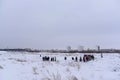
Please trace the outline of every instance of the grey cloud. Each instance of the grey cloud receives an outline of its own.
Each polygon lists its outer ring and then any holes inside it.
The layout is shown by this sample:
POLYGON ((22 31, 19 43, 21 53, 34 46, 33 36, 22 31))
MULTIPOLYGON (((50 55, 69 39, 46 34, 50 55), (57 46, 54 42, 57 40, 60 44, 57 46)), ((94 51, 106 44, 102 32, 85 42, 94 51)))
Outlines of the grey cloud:
POLYGON ((103 47, 108 48, 112 47, 117 48, 115 47, 120 48, 119 43, 119 38, 120 40, 119 34, 120 34, 119 30, 120 22, 119 24, 120 18, 120 10, 119 12, 120 6, 120 1, 116 0, 102 0, 98 1, 94 0, 74 0, 76 1, 70 0, 18 0, 20 1, 12 0, 1 0, 0 7, 0 35, 1 39, 0 40, 1 48, 7 46, 12 48, 19 47, 41 48, 63 48, 69 45, 75 46, 79 45, 83 45, 90 46, 99 44, 103 47))

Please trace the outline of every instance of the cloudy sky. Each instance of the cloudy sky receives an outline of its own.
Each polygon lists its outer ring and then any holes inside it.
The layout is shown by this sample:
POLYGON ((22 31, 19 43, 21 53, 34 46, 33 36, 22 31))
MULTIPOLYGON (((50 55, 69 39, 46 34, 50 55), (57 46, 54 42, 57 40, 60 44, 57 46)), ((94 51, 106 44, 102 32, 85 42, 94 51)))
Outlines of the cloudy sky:
POLYGON ((60 48, 64 49, 69 45, 75 48, 76 48, 80 45, 88 47, 94 47, 97 45, 101 45, 102 48, 120 48, 120 1, 118 0, 0 0, 0 48, 7 48, 5 47, 12 48, 28 48, 49 49, 57 49, 55 48, 62 49, 60 48))

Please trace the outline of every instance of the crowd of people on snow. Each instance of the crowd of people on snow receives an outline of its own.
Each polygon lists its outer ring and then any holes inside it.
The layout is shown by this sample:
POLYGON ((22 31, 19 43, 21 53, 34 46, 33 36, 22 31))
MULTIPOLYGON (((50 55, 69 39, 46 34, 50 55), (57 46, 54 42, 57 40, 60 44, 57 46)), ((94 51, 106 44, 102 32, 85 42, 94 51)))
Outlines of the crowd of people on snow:
MULTIPOLYGON (((79 56, 81 57, 75 56, 77 57, 71 57, 71 61, 72 60, 76 62, 83 62, 81 61, 86 62, 92 60, 94 60, 94 55, 84 55, 83 57, 79 56)), ((56 57, 44 56, 42 58, 43 61, 56 61, 56 57)), ((67 57, 65 55, 64 60, 67 60, 67 57)), ((41 58, 41 55, 40 56, 41 58)))
POLYGON ((46 61, 56 61, 56 57, 53 57, 45 56, 41 58, 43 59, 41 60, 46 61))

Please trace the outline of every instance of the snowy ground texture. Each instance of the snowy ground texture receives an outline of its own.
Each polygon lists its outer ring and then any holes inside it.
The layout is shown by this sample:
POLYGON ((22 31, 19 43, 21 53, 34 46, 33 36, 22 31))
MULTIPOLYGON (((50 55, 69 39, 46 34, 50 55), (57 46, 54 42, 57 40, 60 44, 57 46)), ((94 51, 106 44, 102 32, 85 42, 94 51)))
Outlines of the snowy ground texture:
POLYGON ((82 62, 75 62, 71 60, 71 57, 74 56, 83 56, 83 54, 65 54, 61 53, 52 54, 48 53, 26 53, 8 52, 0 52, 0 80, 120 80, 120 54, 106 54, 102 55, 105 57, 101 58, 100 59, 100 54, 94 54, 96 60, 87 62, 86 63, 82 62), (40 54, 41 54, 41 56, 55 56, 57 57, 57 61, 55 62, 43 62, 41 57, 40 56, 40 54), (64 60, 64 56, 67 56, 68 60, 66 61, 64 60))

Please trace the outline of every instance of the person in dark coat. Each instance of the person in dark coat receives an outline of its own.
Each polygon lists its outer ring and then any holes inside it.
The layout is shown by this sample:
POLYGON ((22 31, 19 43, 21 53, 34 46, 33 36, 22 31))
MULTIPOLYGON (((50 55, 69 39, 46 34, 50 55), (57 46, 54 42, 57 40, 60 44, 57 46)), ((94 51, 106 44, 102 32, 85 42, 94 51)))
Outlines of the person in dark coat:
POLYGON ((82 58, 81 56, 79 61, 82 62, 82 58))
POLYGON ((67 57, 64 57, 64 60, 67 60, 67 57))
POLYGON ((84 62, 86 62, 86 56, 84 56, 83 59, 84 62))
POLYGON ((76 63, 78 60, 77 56, 75 59, 76 63))
POLYGON ((72 60, 74 60, 74 57, 72 57, 72 60))

